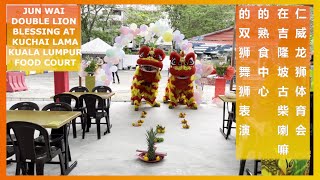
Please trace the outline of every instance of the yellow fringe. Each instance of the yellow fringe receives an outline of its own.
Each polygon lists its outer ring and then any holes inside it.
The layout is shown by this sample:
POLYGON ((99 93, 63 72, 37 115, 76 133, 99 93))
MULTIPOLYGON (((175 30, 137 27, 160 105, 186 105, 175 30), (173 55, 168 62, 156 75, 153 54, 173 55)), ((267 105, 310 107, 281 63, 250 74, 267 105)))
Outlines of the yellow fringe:
POLYGON ((179 71, 183 70, 187 71, 192 69, 192 67, 190 66, 172 66, 175 70, 179 71))

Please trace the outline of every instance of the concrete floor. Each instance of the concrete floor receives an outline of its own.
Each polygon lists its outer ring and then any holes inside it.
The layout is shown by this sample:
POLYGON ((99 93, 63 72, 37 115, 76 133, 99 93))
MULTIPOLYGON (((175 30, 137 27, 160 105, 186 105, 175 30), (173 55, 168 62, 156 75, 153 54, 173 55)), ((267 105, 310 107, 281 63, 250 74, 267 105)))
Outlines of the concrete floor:
MULTIPOLYGON (((222 108, 214 104, 201 104, 198 110, 191 110, 187 109, 183 106, 173 110, 168 109, 168 105, 162 104, 160 108, 151 108, 144 104, 138 113, 134 111, 130 103, 120 102, 113 102, 111 109, 111 122, 113 126, 111 133, 104 136, 99 140, 97 138, 95 125, 93 125, 90 131, 86 135, 86 139, 81 139, 81 131, 78 125, 77 130, 78 138, 73 139, 71 130, 69 136, 72 159, 78 161, 77 167, 72 171, 70 175, 237 175, 239 170, 239 161, 235 159, 235 132, 233 131, 229 140, 225 140, 219 130, 222 124, 222 108), (157 123, 166 127, 166 133, 158 136, 164 137, 164 142, 157 145, 159 152, 167 152, 168 155, 162 162, 154 164, 149 164, 139 161, 136 157, 136 149, 147 149, 145 134, 146 130, 157 125, 157 123), (187 130, 182 128, 178 114, 183 111, 187 114, 186 118, 189 122, 191 128, 187 130), (133 127, 131 123, 140 119, 140 114, 143 109, 148 113, 144 123, 141 127, 133 127)), ((59 175, 59 165, 45 165, 45 175, 59 175)), ((14 175, 15 169, 15 164, 11 164, 7 166, 7 175, 14 175)), ((37 104, 41 107, 50 102, 40 100, 37 104)), ((253 165, 252 161, 247 161, 247 167, 253 170, 253 165)), ((16 102, 8 100, 7 105, 8 108, 16 102)), ((102 125, 102 129, 107 128, 102 125)))
MULTIPOLYGON (((235 130, 234 128, 228 141, 221 135, 219 129, 222 125, 222 101, 211 101, 214 90, 214 86, 205 86, 204 89, 203 101, 198 110, 188 110, 183 106, 173 110, 168 109, 168 105, 162 104, 160 108, 151 108, 144 104, 139 112, 135 112, 129 102, 130 98, 130 87, 132 78, 134 71, 119 71, 120 80, 121 84, 112 84, 111 87, 116 94, 112 99, 111 114, 111 120, 113 127, 110 133, 97 140, 96 127, 94 124, 89 133, 86 133, 86 138, 81 140, 81 133, 80 126, 77 127, 78 138, 73 139, 72 134, 72 129, 69 137, 72 159, 78 161, 77 167, 72 171, 70 175, 237 175, 239 170, 239 161, 235 159, 235 130), (156 128, 157 123, 166 127, 166 133, 158 136, 164 137, 164 142, 157 145, 159 152, 167 152, 168 156, 162 162, 155 164, 147 164, 138 160, 136 156, 136 149, 147 149, 145 136, 146 130, 152 127, 156 128), (134 127, 130 124, 140 119, 140 114, 143 109, 149 113, 145 119, 145 123, 140 127, 134 127), (191 128, 187 130, 182 129, 181 120, 177 115, 181 112, 185 112, 191 128)), ((53 101, 49 97, 54 95, 53 73, 31 75, 26 77, 26 82, 29 90, 21 92, 7 93, 7 101, 6 105, 7 109, 17 102, 26 101, 31 101, 36 103, 41 107, 53 101)), ((167 72, 163 71, 161 80, 159 86, 158 100, 161 101, 165 89, 168 76, 167 72)), ((59 175, 59 165, 45 165, 45 175, 59 175)), ((69 73, 69 80, 70 88, 78 85, 78 77, 76 71, 69 73)), ((14 175, 15 171, 15 164, 11 164, 7 166, 7 175, 14 175)), ((253 169, 253 161, 247 161, 247 168, 253 169)))

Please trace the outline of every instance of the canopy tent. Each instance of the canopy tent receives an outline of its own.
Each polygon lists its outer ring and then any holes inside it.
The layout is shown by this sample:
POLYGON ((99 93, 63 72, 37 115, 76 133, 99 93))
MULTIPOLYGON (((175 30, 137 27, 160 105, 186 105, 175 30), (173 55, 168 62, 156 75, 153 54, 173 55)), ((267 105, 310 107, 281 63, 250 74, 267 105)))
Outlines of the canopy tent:
POLYGON ((83 54, 100 55, 105 54, 107 49, 111 48, 111 46, 99 38, 97 38, 93 40, 86 43, 81 46, 81 53, 83 54))

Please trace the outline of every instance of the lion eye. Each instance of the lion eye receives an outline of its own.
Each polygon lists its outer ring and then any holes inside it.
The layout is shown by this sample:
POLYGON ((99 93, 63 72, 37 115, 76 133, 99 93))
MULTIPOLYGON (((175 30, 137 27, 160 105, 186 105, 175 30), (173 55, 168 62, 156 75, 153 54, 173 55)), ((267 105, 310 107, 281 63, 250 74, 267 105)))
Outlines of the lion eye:
POLYGON ((176 59, 174 57, 171 61, 171 65, 173 66, 176 65, 176 59))
POLYGON ((144 56, 144 52, 143 52, 138 56, 141 58, 145 57, 144 56))
POLYGON ((192 57, 189 61, 189 65, 192 66, 196 63, 194 61, 192 57))

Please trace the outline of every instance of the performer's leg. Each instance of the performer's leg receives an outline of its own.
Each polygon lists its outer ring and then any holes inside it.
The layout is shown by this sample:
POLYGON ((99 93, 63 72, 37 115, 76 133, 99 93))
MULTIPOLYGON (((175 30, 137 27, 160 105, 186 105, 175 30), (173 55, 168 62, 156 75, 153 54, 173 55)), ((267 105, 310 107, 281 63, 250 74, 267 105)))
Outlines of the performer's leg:
POLYGON ((144 98, 148 104, 152 106, 153 107, 160 107, 160 103, 158 102, 156 102, 157 94, 157 86, 153 86, 150 88, 146 88, 145 95, 144 93, 144 98))
POLYGON ((160 107, 160 103, 156 101, 157 96, 158 92, 158 82, 153 82, 151 86, 152 87, 148 87, 144 88, 146 89, 144 98, 148 104, 149 104, 153 107, 160 107))
POLYGON ((179 104, 184 105, 186 105, 186 96, 185 95, 181 95, 179 99, 179 104))
POLYGON ((120 83, 119 76, 118 75, 118 71, 115 72, 118 82, 119 85, 120 83))
POLYGON ((164 103, 168 103, 170 99, 169 98, 169 89, 170 88, 166 87, 165 92, 165 96, 163 97, 163 101, 164 103))
POLYGON ((141 103, 142 96, 134 96, 133 98, 134 108, 135 106, 135 111, 138 111, 139 109, 139 107, 141 103))
POLYGON ((158 102, 156 102, 156 98, 157 97, 153 96, 148 98, 146 97, 144 97, 144 98, 148 104, 152 106, 153 107, 160 107, 160 103, 158 102))
POLYGON ((165 96, 163 97, 163 101, 164 103, 168 103, 170 99, 169 95, 170 91, 170 79, 169 77, 165 91, 165 96))
POLYGON ((113 73, 112 71, 113 83, 115 83, 114 71, 113 73))
POLYGON ((169 95, 170 99, 169 108, 172 109, 177 106, 179 97, 179 92, 176 91, 178 90, 170 89, 169 95))
POLYGON ((186 98, 186 103, 189 108, 193 109, 197 109, 197 104, 194 97, 193 92, 193 90, 188 90, 190 91, 187 91, 185 96, 186 98))
POLYGON ((137 111, 139 108, 141 102, 143 91, 142 93, 141 89, 138 89, 139 85, 138 87, 138 83, 135 78, 133 81, 133 83, 131 87, 131 104, 134 105, 135 105, 135 110, 137 111))

